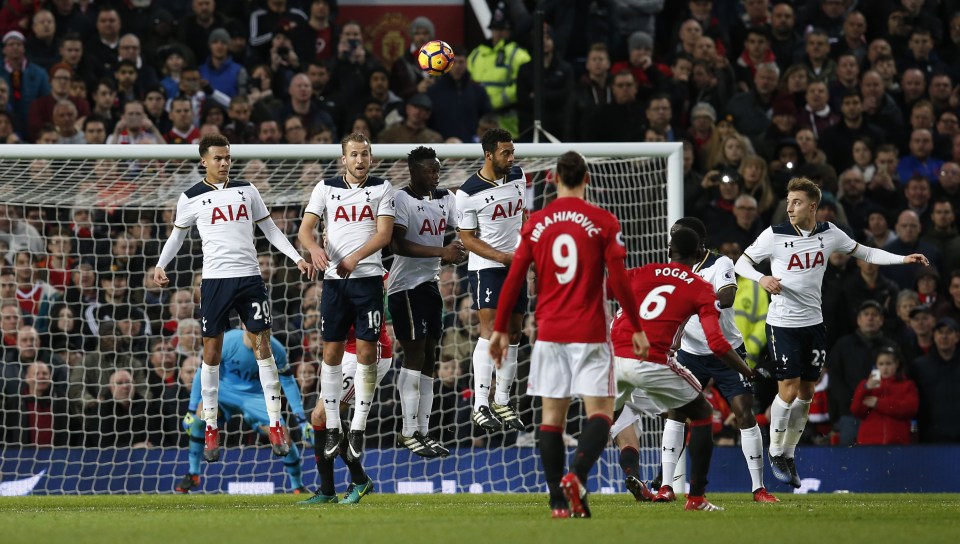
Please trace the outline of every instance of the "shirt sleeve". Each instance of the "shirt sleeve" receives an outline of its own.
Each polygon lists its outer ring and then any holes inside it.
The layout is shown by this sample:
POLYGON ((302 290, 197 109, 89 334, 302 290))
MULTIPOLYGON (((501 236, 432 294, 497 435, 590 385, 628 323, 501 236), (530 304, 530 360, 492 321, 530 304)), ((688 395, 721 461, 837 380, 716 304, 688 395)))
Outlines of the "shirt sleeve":
POLYGON ((478 227, 478 219, 477 210, 472 206, 470 197, 467 193, 458 190, 456 194, 457 226, 457 230, 476 230, 478 227))
POLYGON ((190 201, 186 194, 181 194, 177 204, 176 215, 174 222, 174 227, 182 229, 186 229, 196 224, 196 214, 191 210, 190 201))
POLYGON ((323 218, 326 205, 327 192, 323 180, 316 185, 311 194, 311 196, 305 209, 305 213, 310 213, 319 217, 323 218))
POLYGON ((385 185, 378 207, 377 216, 381 216, 396 217, 396 206, 394 189, 390 183, 385 181, 384 185, 385 185))
POLYGON ((447 209, 447 213, 446 215, 448 227, 456 230, 458 227, 458 214, 457 212, 458 208, 453 194, 452 193, 444 198, 447 209))
POLYGON ((616 217, 611 215, 609 218, 609 226, 605 229, 607 236, 604 253, 604 260, 608 263, 616 259, 625 259, 627 254, 626 252, 625 241, 618 221, 616 217))
POLYGON ((734 268, 734 264, 732 260, 725 256, 721 256, 716 262, 715 266, 718 266, 717 274, 714 281, 714 286, 716 293, 723 289, 737 286, 737 280, 734 268))
POLYGON ((254 222, 259 222, 271 216, 267 208, 259 191, 255 186, 250 185, 250 189, 252 189, 251 196, 251 207, 252 217, 254 218, 254 222))
POLYGON ((750 246, 742 254, 751 260, 753 264, 757 264, 769 258, 772 254, 773 249, 774 237, 772 229, 769 227, 764 230, 750 246))
POLYGON ((403 192, 401 191, 396 193, 394 198, 395 202, 395 219, 394 226, 399 226, 405 228, 409 228, 409 217, 408 196, 403 192))
POLYGON ((849 254, 851 254, 858 248, 859 244, 848 236, 846 233, 834 225, 830 224, 831 229, 834 233, 834 240, 836 251, 843 252, 849 254))
POLYGON ((724 337, 719 321, 720 313, 719 302, 711 289, 705 288, 698 298, 699 304, 699 309, 698 314, 706 336, 710 348, 717 357, 721 357, 733 348, 724 337))

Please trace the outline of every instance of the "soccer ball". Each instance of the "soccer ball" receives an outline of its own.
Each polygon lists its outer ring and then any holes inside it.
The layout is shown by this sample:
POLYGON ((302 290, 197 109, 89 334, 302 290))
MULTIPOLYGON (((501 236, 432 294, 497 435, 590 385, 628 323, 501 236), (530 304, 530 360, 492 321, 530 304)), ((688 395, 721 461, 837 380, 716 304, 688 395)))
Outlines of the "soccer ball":
POLYGON ((433 40, 423 45, 420 50, 417 57, 420 68, 432 76, 438 77, 449 71, 455 61, 454 53, 450 45, 443 41, 439 40, 433 40))

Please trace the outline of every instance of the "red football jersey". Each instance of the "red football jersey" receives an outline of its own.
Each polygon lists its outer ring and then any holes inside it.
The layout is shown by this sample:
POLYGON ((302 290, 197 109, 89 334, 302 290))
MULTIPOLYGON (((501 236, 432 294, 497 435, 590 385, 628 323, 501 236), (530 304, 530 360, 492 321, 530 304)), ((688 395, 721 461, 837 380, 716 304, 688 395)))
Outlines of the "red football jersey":
MULTIPOLYGON (((693 272, 691 268, 682 264, 673 262, 668 264, 656 263, 629 270, 630 285, 638 303, 641 320, 650 346, 647 361, 664 364, 679 346, 685 324, 691 315, 698 315, 705 331, 709 347, 720 357, 732 348, 722 334, 719 323, 719 305, 712 285, 693 272)), ((629 321, 619 312, 613 323, 612 338, 615 357, 636 358, 632 350, 631 338, 633 329, 629 321)))
MULTIPOLYGON (((380 353, 379 358, 392 358, 392 343, 385 326, 381 326, 381 333, 378 342, 378 346, 380 353)), ((347 334, 347 338, 345 344, 345 352, 353 354, 356 354, 356 343, 355 330, 353 326, 351 326, 347 334)))
MULTIPOLYGON (((542 210, 533 214, 521 229, 521 240, 510 269, 526 270, 532 260, 535 265, 537 280, 537 297, 536 318, 539 340, 561 343, 597 343, 607 341, 608 316, 606 302, 605 265, 618 259, 621 267, 626 252, 619 224, 614 215, 579 198, 558 198, 542 210)), ((498 330, 504 330, 510 311, 503 311, 503 322, 498 311, 498 330)), ((509 310, 513 304, 501 304, 500 308, 509 310)))

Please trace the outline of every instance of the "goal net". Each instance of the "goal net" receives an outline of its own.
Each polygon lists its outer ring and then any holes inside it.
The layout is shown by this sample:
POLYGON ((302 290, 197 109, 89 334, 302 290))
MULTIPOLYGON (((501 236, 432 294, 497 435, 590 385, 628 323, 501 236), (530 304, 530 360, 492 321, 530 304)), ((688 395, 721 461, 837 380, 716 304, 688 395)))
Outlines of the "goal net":
MULTIPOLYGON (((195 146, 60 146, 1 146, 0 165, 0 293, 3 367, 0 417, 0 494, 125 493, 172 492, 178 480, 188 472, 188 435, 181 426, 202 348, 197 313, 202 256, 195 228, 168 271, 172 283, 162 290, 152 282, 152 268, 169 233, 179 193, 202 178, 195 146)), ((395 383, 401 355, 398 344, 393 368, 380 385, 368 425, 364 465, 381 492, 545 492, 536 446, 538 402, 524 394, 536 327, 531 316, 525 325, 515 390, 527 432, 484 433, 470 422, 472 387, 470 360, 479 331, 477 316, 469 307, 466 268, 445 267, 441 276, 445 329, 438 363, 431 433, 453 451, 448 459, 426 461, 394 446, 400 426, 400 405, 395 383)), ((517 144, 517 162, 527 172, 526 206, 538 210, 551 195, 555 158, 572 147, 587 157, 590 176, 588 199, 618 215, 625 233, 629 267, 666 258, 667 229, 683 210, 681 144, 517 144)), ((258 186, 278 226, 298 248, 296 236, 303 208, 318 180, 340 174, 340 146, 234 146, 231 176, 258 186)), ((259 262, 271 295, 274 335, 285 347, 308 415, 317 401, 319 352, 319 284, 302 280, 294 266, 258 233, 259 262)), ((291 461, 273 457, 265 439, 235 415, 225 423, 221 462, 202 466, 202 492, 250 492, 291 491, 298 470, 291 461)), ((480 145, 434 145, 442 161, 441 185, 453 190, 483 165, 480 145)), ((413 145, 374 145, 374 175, 386 177, 398 188, 409 182, 405 157, 413 145)), ((611 492, 624 491, 617 451, 611 446, 601 458, 591 489, 611 492)), ((659 464, 660 422, 643 421, 641 461, 645 480, 654 478, 659 464)), ((318 485, 312 449, 304 443, 288 405, 284 411, 299 447, 303 484, 312 489, 318 485)), ((583 408, 574 401, 565 440, 572 449, 579 434, 583 408)), ((350 477, 338 461, 336 478, 340 491, 350 477)))

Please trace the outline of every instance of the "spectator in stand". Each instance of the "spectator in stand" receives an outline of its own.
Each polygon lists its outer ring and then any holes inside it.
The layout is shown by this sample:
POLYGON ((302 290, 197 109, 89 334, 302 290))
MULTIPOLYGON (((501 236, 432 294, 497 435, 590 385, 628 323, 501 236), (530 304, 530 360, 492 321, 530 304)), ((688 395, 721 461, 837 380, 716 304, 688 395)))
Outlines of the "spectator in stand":
POLYGON ((463 377, 463 368, 459 361, 451 357, 452 351, 442 352, 437 371, 437 377, 434 396, 437 400, 436 408, 431 412, 429 428, 438 430, 440 435, 435 438, 445 444, 460 447, 472 446, 471 425, 470 419, 472 408, 471 398, 472 392, 469 387, 469 381, 463 377))
POLYGON ((118 49, 119 53, 119 61, 129 61, 133 64, 137 74, 136 79, 139 91, 153 86, 159 84, 160 80, 154 67, 145 61, 142 55, 141 44, 140 40, 135 34, 126 34, 120 38, 118 49))
POLYGON ((227 114, 228 118, 223 129, 223 134, 227 137, 229 141, 239 143, 249 143, 255 138, 256 126, 250 120, 252 108, 249 99, 245 96, 235 96, 231 101, 227 114))
POLYGON ((49 70, 53 64, 59 60, 59 54, 57 45, 55 20, 51 12, 45 9, 38 9, 33 15, 31 22, 31 35, 25 43, 26 56, 30 62, 37 64, 45 70, 49 70))
POLYGON ((823 29, 815 28, 806 34, 804 50, 805 54, 799 62, 806 68, 810 82, 818 81, 826 83, 833 80, 835 76, 836 62, 830 56, 829 35, 823 29))
POLYGON ((57 102, 53 109, 53 123, 59 136, 56 143, 61 144, 84 144, 86 143, 83 133, 77 129, 77 120, 78 114, 76 106, 70 100, 62 100, 57 102))
POLYGON ((902 204, 900 192, 900 181, 897 169, 899 160, 896 146, 889 144, 878 146, 875 159, 876 171, 867 188, 867 194, 875 201, 883 206, 888 210, 898 209, 902 204))
POLYGON ((612 76, 610 70, 610 58, 606 45, 602 43, 591 44, 586 61, 586 70, 575 87, 567 107, 567 125, 565 129, 566 141, 588 141, 587 128, 593 115, 599 107, 613 102, 612 76))
POLYGON ((916 68, 910 68, 901 73, 900 85, 898 90, 892 92, 892 95, 900 111, 905 113, 911 111, 915 103, 925 98, 926 86, 926 81, 924 73, 920 70, 916 68))
POLYGON ((179 388, 179 359, 173 347, 167 339, 157 339, 151 344, 148 362, 148 370, 145 383, 135 385, 143 397, 152 400, 155 412, 159 412, 156 417, 160 417, 160 428, 162 432, 162 442, 156 445, 175 446, 178 441, 178 424, 183 414, 178 412, 179 404, 176 392, 179 388))
POLYGON ((303 144, 307 143, 307 132, 300 117, 296 115, 291 115, 284 121, 283 130, 283 141, 287 144, 303 144))
POLYGON ((733 203, 733 220, 725 225, 721 225, 719 229, 711 235, 711 239, 721 243, 735 243, 740 247, 749 247, 764 229, 764 225, 760 218, 756 199, 748 194, 740 194, 733 203))
POLYGON ((162 144, 166 143, 163 136, 146 115, 143 105, 140 101, 127 101, 123 107, 123 114, 114 128, 113 132, 107 140, 107 144, 162 144))
POLYGON ((7 436, 3 441, 9 444, 19 444, 30 447, 60 447, 70 445, 74 429, 67 402, 63 396, 55 392, 52 386, 50 365, 44 362, 36 361, 27 366, 24 373, 21 389, 14 395, 6 398, 0 409, 6 412, 3 422, 7 436))
POLYGON ((876 70, 869 70, 862 75, 860 87, 863 100, 863 111, 867 122, 878 126, 888 134, 895 134, 900 133, 905 125, 901 110, 891 95, 886 92, 881 75, 876 70))
POLYGON ((950 105, 950 101, 953 94, 953 83, 951 79, 951 75, 945 72, 939 72, 931 75, 928 87, 928 97, 933 106, 938 116, 945 111, 952 109, 950 105))
POLYGON ((933 148, 933 139, 931 130, 921 128, 912 130, 909 141, 910 154, 900 159, 897 168, 898 178, 903 183, 915 176, 922 176, 933 182, 937 182, 939 178, 939 172, 945 161, 932 156, 933 148))
POLYGON ((99 78, 108 76, 114 72, 116 63, 119 59, 119 47, 121 27, 121 21, 117 8, 108 5, 98 11, 96 18, 96 31, 88 36, 84 48, 84 54, 95 76, 99 78))
POLYGON ((900 330, 895 338, 906 361, 914 361, 919 357, 926 355, 933 349, 933 330, 936 324, 936 320, 930 307, 920 304, 918 294, 911 289, 901 291, 898 295, 898 315, 906 326, 900 330), (901 314, 908 314, 905 320, 901 314))
POLYGON ((840 115, 830 110, 827 84, 823 81, 813 81, 808 85, 805 95, 805 106, 797 112, 797 126, 801 129, 807 128, 812 130, 815 137, 819 138, 823 134, 831 127, 840 122, 840 115))
POLYGON ((177 28, 179 41, 186 44, 192 53, 193 58, 198 60, 206 58, 208 50, 208 38, 214 29, 224 28, 230 20, 222 13, 217 11, 215 0, 192 0, 191 7, 191 13, 178 21, 177 28))
POLYGON ((27 251, 34 255, 41 255, 46 247, 43 239, 38 230, 20 217, 20 210, 14 206, 0 203, 0 242, 6 242, 9 249, 5 255, 0 255, 8 263, 13 264, 16 252, 27 251))
POLYGON ((330 0, 313 0, 310 4, 308 26, 307 33, 311 34, 310 42, 315 45, 311 55, 304 58, 310 62, 317 61, 328 61, 334 58, 335 52, 332 46, 336 41, 337 32, 331 14, 330 0))
POLYGON ((764 159, 756 155, 748 155, 742 159, 738 172, 742 181, 742 193, 754 197, 757 201, 759 216, 765 220, 760 223, 765 225, 766 218, 772 214, 772 208, 776 201, 769 177, 767 164, 764 159))
MULTIPOLYGON (((565 106, 572 93, 574 84, 574 72, 571 65, 555 54, 554 34, 551 28, 545 24, 543 31, 543 87, 541 92, 542 104, 541 122, 543 130, 559 138, 563 135, 566 121, 565 116, 565 106)), ((532 60, 520 67, 517 76, 517 98, 519 129, 523 136, 520 141, 533 141, 534 85, 534 64, 532 60)), ((652 52, 652 39, 643 60, 638 61, 663 76, 653 65, 649 56, 652 52)), ((632 59, 642 53, 639 48, 635 54, 631 50, 632 59)))
MULTIPOLYGON (((366 49, 361 25, 355 21, 350 21, 342 26, 337 47, 337 57, 333 65, 330 80, 337 86, 333 90, 337 92, 341 100, 340 108, 344 113, 358 110, 362 99, 366 94, 369 75, 380 63, 366 49)), ((461 59, 457 62, 463 62, 468 59, 461 59)))
POLYGON ((163 87, 165 91, 165 95, 169 98, 178 96, 180 92, 180 81, 183 69, 187 64, 183 53, 180 49, 173 47, 164 50, 160 58, 161 70, 163 77, 160 83, 163 87))
POLYGON ((191 290, 187 289, 177 289, 169 298, 164 317, 164 321, 161 332, 164 336, 172 336, 176 335, 179 322, 196 317, 196 305, 193 300, 193 295, 191 290))
POLYGON ((828 390, 831 418, 840 436, 840 444, 846 446, 853 445, 856 440, 859 423, 858 419, 851 412, 851 402, 858 384, 868 377, 880 351, 894 348, 895 344, 883 334, 884 312, 882 305, 878 301, 867 299, 858 304, 855 318, 856 330, 839 338, 828 352, 826 362, 826 367, 830 377, 828 390))
POLYGON ((143 101, 146 115, 162 134, 167 134, 173 126, 166 110, 167 100, 166 91, 164 87, 159 84, 145 90, 143 101))
POLYGON ((669 96, 664 93, 656 93, 651 95, 646 104, 645 115, 646 121, 644 129, 648 130, 652 130, 664 136, 666 141, 679 141, 678 132, 671 126, 672 114, 672 109, 669 96))
POLYGON ((911 176, 904 187, 904 198, 906 205, 905 209, 911 210, 917 213, 921 222, 921 232, 924 233, 929 230, 931 222, 930 216, 931 212, 930 199, 931 201, 931 192, 930 183, 925 177, 915 175, 911 176))
POLYGON ((103 117, 95 113, 87 116, 84 120, 82 124, 85 143, 90 144, 105 144, 107 137, 106 123, 103 117))
POLYGON ((267 64, 258 64, 251 70, 251 86, 248 96, 250 103, 253 107, 250 119, 253 123, 257 124, 267 119, 275 119, 284 102, 274 92, 274 72, 267 64))
POLYGON ((600 105, 588 121, 586 141, 601 142, 605 141, 616 142, 642 141, 646 122, 645 114, 636 98, 637 91, 635 79, 631 71, 624 70, 614 75, 612 84, 613 98, 611 103, 600 105))
POLYGON ((873 211, 881 209, 879 205, 866 196, 866 185, 863 175, 857 170, 852 168, 843 172, 840 177, 839 203, 843 208, 849 224, 854 233, 854 238, 862 241, 868 229, 869 215, 873 211))
MULTIPOLYGON (((940 269, 942 265, 942 255, 936 247, 920 240, 921 224, 919 216, 913 210, 905 210, 900 213, 895 227, 897 239, 885 246, 885 250, 893 252, 904 251, 913 247, 918 252, 923 253, 930 260, 930 266, 940 269)), ((898 265, 885 268, 881 271, 884 275, 893 280, 903 289, 912 288, 916 271, 920 268, 915 265, 898 265)))
MULTIPOLYGON (((182 360, 178 373, 178 381, 174 387, 168 387, 164 389, 163 410, 173 411, 164 413, 165 416, 175 417, 174 424, 178 423, 179 418, 188 412, 189 399, 196 373, 203 361, 197 357, 189 357, 182 360)), ((178 442, 180 447, 186 446, 188 438, 176 430, 172 433, 174 437, 179 436, 178 442)), ((165 443, 170 439, 169 433, 165 433, 164 438, 165 443)))
POLYGON ((857 445, 875 445, 908 444, 914 440, 911 434, 911 421, 916 417, 919 407, 919 394, 915 383, 906 376, 905 368, 896 349, 888 346, 877 353, 875 367, 868 378, 862 380, 857 387, 850 406, 851 414, 861 421, 856 441, 857 445))
POLYGON ((45 331, 48 324, 50 306, 61 294, 53 287, 40 278, 40 271, 36 268, 31 253, 27 251, 18 251, 15 255, 13 268, 17 285, 17 290, 15 294, 15 298, 24 316, 29 318, 29 323, 35 325, 40 331, 45 331))
POLYGON ((42 125, 53 121, 52 111, 55 104, 62 100, 69 100, 75 105, 78 117, 84 117, 90 113, 89 105, 86 100, 71 97, 69 93, 71 79, 75 73, 71 67, 63 63, 57 63, 50 68, 50 76, 51 90, 50 94, 37 99, 30 105, 28 125, 31 138, 35 138, 37 132, 42 125))
POLYGON ((71 284, 71 270, 77 262, 72 256, 71 238, 67 230, 60 228, 56 231, 51 233, 47 238, 47 249, 45 257, 36 263, 36 267, 42 274, 46 282, 59 292, 61 296, 65 294, 66 290, 71 284))
POLYGON ((206 57, 206 61, 199 67, 201 77, 209 83, 211 87, 231 98, 241 94, 246 94, 248 83, 248 74, 245 68, 231 57, 229 53, 229 45, 230 37, 227 31, 221 28, 217 28, 210 33, 208 41, 209 53, 206 57))
POLYGON ((71 367, 80 362, 83 356, 82 347, 83 343, 80 320, 68 304, 57 302, 52 306, 50 325, 46 334, 44 345, 56 355, 67 351, 68 357, 59 357, 69 363, 71 367), (76 360, 71 361, 72 356, 77 356, 76 360))
POLYGON ((839 170, 847 169, 852 165, 853 159, 852 147, 857 138, 868 137, 872 142, 883 143, 884 139, 883 131, 878 127, 867 122, 863 114, 863 103, 858 89, 846 90, 842 98, 840 109, 842 115, 839 121, 820 133, 820 147, 826 152, 829 163, 839 170))
MULTIPOLYGON (((932 35, 931 28, 925 28, 921 26, 914 26, 909 34, 908 49, 898 66, 901 72, 912 69, 917 69, 928 79, 932 74, 947 71, 949 67, 940 60, 935 48, 934 40, 932 35)), ((942 25, 935 25, 941 29, 942 25)))
MULTIPOLYGON (((21 139, 14 129, 14 125, 15 121, 13 115, 8 111, 0 110, 0 144, 14 144, 21 143, 21 139)), ((4 86, 6 85, 1 78, 0 81, 0 86, 4 86)))
MULTIPOLYGON (((289 97, 280 109, 278 115, 279 119, 286 119, 294 115, 298 116, 306 129, 312 134, 325 127, 335 131, 337 127, 335 121, 325 109, 313 97, 312 86, 309 77, 305 74, 297 74, 290 79, 289 90, 289 97)), ((381 68, 380 73, 383 77, 383 86, 386 90, 386 71, 381 68)))
MULTIPOLYGON (((179 93, 172 95, 175 97, 183 96, 188 97, 191 101, 195 117, 194 122, 196 124, 200 122, 199 115, 203 108, 204 104, 207 100, 212 100, 228 108, 230 102, 230 98, 221 92, 215 89, 202 79, 198 68, 194 67, 187 67, 182 70, 179 86, 179 93)), ((167 107, 169 108, 170 104, 168 99, 167 107)))
MULTIPOLYGON (((439 133, 444 139, 455 137, 464 142, 472 142, 477 131, 480 119, 492 111, 489 95, 482 86, 471 79, 465 62, 454 62, 449 72, 438 79, 425 92, 435 107, 428 123, 429 127, 439 133)), ((466 57, 466 50, 459 46, 454 46, 454 51, 458 58, 462 59, 466 57)), ((372 125, 371 132, 377 132, 376 121, 365 115, 372 125)))
POLYGON ((742 43, 742 52, 738 53, 734 67, 735 76, 741 90, 746 90, 754 79, 758 65, 765 63, 775 64, 776 60, 775 56, 770 47, 769 33, 766 27, 753 26, 747 30, 742 43))
POLYGON ((194 113, 192 109, 192 103, 187 97, 178 97, 171 100, 169 113, 172 127, 166 135, 165 140, 167 144, 195 144, 199 142, 199 130, 194 123, 194 113))
POLYGON ((795 27, 795 16, 793 8, 789 3, 781 2, 776 4, 772 7, 770 29, 771 47, 781 72, 785 72, 794 62, 796 53, 802 40, 795 27))
MULTIPOLYGON (((418 16, 409 25, 410 41, 409 49, 394 62, 389 74, 390 89, 403 100, 409 100, 415 93, 426 93, 431 86, 437 81, 435 78, 427 77, 420 67, 417 59, 420 48, 426 43, 435 38, 435 27, 433 22, 425 16, 418 16)), ((465 59, 465 56, 455 55, 461 59, 465 59)))
POLYGON ((159 439, 161 427, 152 403, 140 395, 135 388, 133 377, 129 371, 118 369, 110 376, 108 388, 103 392, 100 402, 86 412, 86 447, 111 448, 148 448, 161 443, 159 439))
POLYGON ((664 90, 666 86, 666 78, 664 73, 668 71, 666 67, 654 61, 653 56, 653 38, 649 33, 642 30, 637 30, 631 34, 627 40, 628 52, 627 60, 616 63, 610 68, 610 73, 615 74, 622 70, 630 70, 634 75, 638 88, 638 95, 641 100, 647 100, 653 93, 664 90))
POLYGON ((416 94, 405 105, 406 119, 401 123, 388 128, 379 133, 377 139, 377 143, 418 143, 425 144, 443 142, 440 134, 426 126, 432 112, 432 102, 426 94, 416 94))
POLYGON ((938 318, 948 317, 956 320, 960 315, 960 269, 954 269, 950 272, 948 290, 949 296, 944 298, 934 309, 935 316, 938 318))
POLYGON ((21 130, 27 126, 29 108, 33 101, 43 96, 50 94, 50 84, 46 70, 41 66, 28 61, 25 55, 24 36, 20 31, 12 30, 3 35, 3 62, 0 66, 0 75, 6 82, 10 91, 9 107, 15 118, 15 127, 21 130))
POLYGON ((867 46, 865 37, 868 27, 866 18, 860 11, 852 11, 846 15, 843 21, 843 29, 842 34, 833 45, 832 48, 834 55, 838 59, 844 55, 853 55, 858 65, 865 64, 867 56, 867 46))
POLYGON ((55 125, 48 123, 42 126, 34 143, 41 145, 53 145, 58 143, 59 139, 59 133, 55 125))
POLYGON ((285 34, 290 39, 286 46, 292 49, 299 58, 308 59, 312 57, 316 48, 314 40, 314 33, 307 23, 309 18, 305 12, 299 8, 299 3, 289 2, 285 0, 267 0, 262 8, 253 10, 250 15, 249 30, 249 44, 261 58, 267 57, 271 47, 271 41, 275 45, 275 39, 278 34, 285 34))
POLYGON ((29 366, 34 363, 41 362, 48 364, 52 374, 54 391, 56 395, 64 396, 67 392, 68 370, 64 361, 52 355, 50 351, 41 347, 39 333, 33 326, 25 325, 18 328, 15 348, 6 350, 0 377, 2 384, 1 396, 14 396, 22 389, 23 379, 29 366))
POLYGON ((926 267, 916 271, 913 288, 917 293, 921 304, 934 308, 940 299, 941 289, 941 278, 936 269, 930 267, 926 267))
POLYGON ((860 174, 865 183, 871 183, 877 169, 874 163, 875 153, 874 141, 866 137, 860 137, 855 139, 851 150, 852 160, 851 170, 853 170, 860 174))
POLYGON ((960 389, 960 354, 956 348, 960 338, 960 327, 955 320, 947 317, 937 321, 933 336, 934 348, 926 355, 915 360, 911 369, 920 394, 920 404, 918 416, 919 434, 920 441, 925 443, 954 442, 960 441, 960 423, 955 416, 956 409, 960 407, 960 397, 957 393, 960 389))
POLYGON ((753 85, 750 91, 736 94, 726 104, 726 112, 734 116, 736 131, 752 139, 755 144, 760 142, 770 126, 770 120, 766 114, 773 106, 779 75, 779 68, 773 62, 764 62, 755 66, 754 73, 751 78, 753 85))
POLYGON ((520 134, 516 108, 517 94, 516 80, 520 66, 532 60, 530 54, 512 39, 513 23, 503 2, 499 2, 493 13, 489 26, 491 37, 489 43, 477 46, 470 54, 466 60, 472 78, 486 88, 492 106, 498 114, 501 127, 511 132, 515 138, 520 134))

